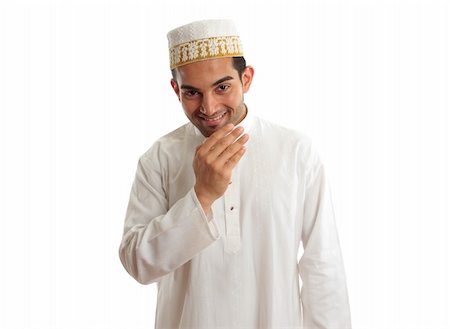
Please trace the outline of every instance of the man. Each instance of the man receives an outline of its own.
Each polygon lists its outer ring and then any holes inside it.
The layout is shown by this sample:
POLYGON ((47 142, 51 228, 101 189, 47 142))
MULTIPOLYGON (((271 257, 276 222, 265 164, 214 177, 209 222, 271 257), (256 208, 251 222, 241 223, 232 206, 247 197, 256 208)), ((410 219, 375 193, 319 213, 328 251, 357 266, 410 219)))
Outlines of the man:
POLYGON ((309 139, 305 136, 255 117, 245 104, 243 96, 251 86, 254 70, 251 66, 246 66, 239 38, 233 23, 227 20, 206 20, 182 26, 168 33, 172 74, 171 84, 190 122, 158 140, 139 160, 126 217, 124 233, 120 249, 120 258, 127 271, 142 284, 158 282, 156 328, 268 328, 346 329, 351 328, 346 283, 332 206, 323 166, 309 139), (297 255, 301 245, 303 252, 299 261, 297 255), (300 290, 299 274, 302 281, 300 290))

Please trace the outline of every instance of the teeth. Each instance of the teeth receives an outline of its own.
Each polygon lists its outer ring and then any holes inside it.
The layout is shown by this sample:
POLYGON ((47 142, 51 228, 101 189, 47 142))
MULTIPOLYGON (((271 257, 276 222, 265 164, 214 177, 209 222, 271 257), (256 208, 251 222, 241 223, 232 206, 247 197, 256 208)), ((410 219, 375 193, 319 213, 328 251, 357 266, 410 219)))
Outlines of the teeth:
POLYGON ((225 113, 222 114, 216 117, 210 118, 202 117, 204 120, 209 121, 217 121, 221 119, 225 114, 225 113))

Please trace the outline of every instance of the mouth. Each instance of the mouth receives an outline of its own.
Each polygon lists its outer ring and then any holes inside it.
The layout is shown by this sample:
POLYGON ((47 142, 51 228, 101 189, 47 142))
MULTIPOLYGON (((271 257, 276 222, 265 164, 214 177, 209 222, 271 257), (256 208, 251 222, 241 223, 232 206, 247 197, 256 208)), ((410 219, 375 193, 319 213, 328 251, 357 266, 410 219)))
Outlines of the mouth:
POLYGON ((206 116, 203 114, 199 114, 198 117, 203 121, 205 125, 210 126, 216 126, 220 124, 221 122, 225 117, 227 113, 227 111, 223 111, 221 112, 216 114, 212 116, 206 116))

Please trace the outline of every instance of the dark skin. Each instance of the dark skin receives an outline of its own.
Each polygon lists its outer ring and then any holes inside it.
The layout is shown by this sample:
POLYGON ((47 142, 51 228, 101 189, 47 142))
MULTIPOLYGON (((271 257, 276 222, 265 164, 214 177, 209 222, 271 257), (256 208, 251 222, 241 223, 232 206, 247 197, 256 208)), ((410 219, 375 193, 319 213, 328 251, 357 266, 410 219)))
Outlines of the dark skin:
POLYGON ((234 124, 228 124, 220 129, 205 140, 205 142, 197 147, 193 163, 194 172, 196 177, 196 182, 194 187, 195 191, 205 213, 209 214, 213 202, 224 194, 230 183, 232 171, 244 154, 245 150, 244 144, 248 141, 249 137, 246 133, 237 140, 235 139, 243 132, 243 128, 239 127, 233 130, 234 124))
POLYGON ((198 199, 204 211, 208 216, 211 212, 211 205, 224 194, 230 183, 232 171, 245 153, 245 144, 250 137, 245 133, 240 137, 244 129, 240 127, 235 128, 244 118, 247 110, 243 100, 243 94, 249 90, 254 72, 251 66, 246 67, 240 77, 233 65, 231 58, 212 59, 189 64, 177 68, 177 80, 171 80, 171 84, 181 103, 185 113, 189 120, 207 137, 203 143, 196 148, 193 164, 196 181, 194 188, 198 199))

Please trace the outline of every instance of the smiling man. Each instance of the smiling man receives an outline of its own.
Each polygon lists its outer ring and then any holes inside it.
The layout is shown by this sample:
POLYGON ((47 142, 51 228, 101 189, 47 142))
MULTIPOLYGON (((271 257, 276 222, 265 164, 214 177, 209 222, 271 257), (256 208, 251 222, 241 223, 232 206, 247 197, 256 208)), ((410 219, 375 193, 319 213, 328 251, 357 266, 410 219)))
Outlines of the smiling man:
POLYGON ((243 95, 250 87, 253 75, 253 68, 249 66, 245 67, 240 73, 234 66, 235 61, 239 66, 239 61, 243 62, 242 58, 220 58, 201 61, 182 66, 175 70, 173 74, 174 78, 171 83, 174 90, 182 104, 185 113, 189 119, 199 130, 204 136, 208 137, 215 131, 229 123, 237 124, 242 121, 246 114, 247 110, 244 102, 243 95), (213 79, 220 77, 217 81, 213 79))
POLYGON ((244 102, 244 94, 250 89, 255 69, 246 65, 239 37, 232 20, 205 20, 188 24, 168 32, 172 76, 171 85, 190 122, 161 138, 140 157, 127 211, 123 237, 119 252, 124 268, 141 284, 159 283, 155 328, 266 328, 351 329, 346 283, 331 200, 322 162, 307 136, 257 118, 244 102))

